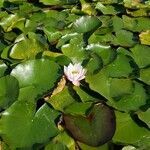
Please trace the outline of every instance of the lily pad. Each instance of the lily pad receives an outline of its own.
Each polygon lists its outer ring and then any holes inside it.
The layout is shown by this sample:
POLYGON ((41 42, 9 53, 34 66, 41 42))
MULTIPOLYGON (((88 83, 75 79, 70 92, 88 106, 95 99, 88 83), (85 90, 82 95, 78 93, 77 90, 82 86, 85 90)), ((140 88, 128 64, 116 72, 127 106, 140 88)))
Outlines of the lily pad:
POLYGON ((32 146, 33 144, 46 142, 49 138, 56 136, 59 132, 55 125, 54 120, 58 117, 59 113, 54 110, 49 108, 48 104, 43 105, 36 113, 35 110, 35 106, 33 103, 29 103, 24 101, 16 101, 11 107, 2 113, 2 117, 0 121, 0 134, 3 140, 13 148, 15 149, 17 148, 21 148, 25 147, 27 148, 32 146))
POLYGON ((30 60, 25 62, 18 65, 12 70, 11 75, 15 77, 19 82, 19 87, 22 88, 30 86, 34 86, 36 88, 37 96, 38 94, 40 95, 49 91, 55 86, 55 84, 60 77, 61 76, 60 71, 60 67, 54 62, 47 59, 38 59, 36 60, 30 60))
POLYGON ((4 74, 7 68, 7 65, 1 61, 0 62, 0 77, 4 76, 4 74))
POLYGON ((144 146, 146 150, 150 148, 150 133, 146 128, 138 126, 132 119, 129 114, 118 112, 116 112, 116 126, 117 126, 115 134, 113 138, 113 140, 116 144, 118 142, 120 143, 133 144, 137 146, 144 146))
POLYGON ((141 69, 140 72, 140 80, 141 80, 147 84, 150 85, 150 68, 144 68, 146 69, 141 69))
POLYGON ((138 113, 138 117, 147 124, 150 129, 150 116, 149 118, 150 114, 150 108, 144 112, 140 112, 138 113))
POLYGON ((83 16, 81 17, 75 21, 74 26, 75 30, 80 33, 84 33, 88 32, 93 31, 99 27, 100 27, 102 23, 101 22, 97 17, 91 16, 83 16))
POLYGON ((75 139, 88 145, 93 146, 97 146, 101 145, 105 143, 111 139, 114 133, 115 129, 115 117, 113 111, 108 107, 103 104, 99 103, 94 106, 93 107, 85 117, 79 115, 75 115, 65 114, 63 116, 65 122, 65 126, 68 131, 69 129, 69 131, 75 139))
POLYGON ((8 76, 10 75, 2 77, 0 79, 0 109, 5 109, 9 107, 17 98, 19 93, 19 84, 17 80, 17 79, 12 76, 8 76))
POLYGON ((140 37, 141 44, 150 45, 150 30, 147 30, 147 31, 140 33, 139 37, 140 37))
POLYGON ((141 45, 139 44, 135 46, 136 47, 131 48, 132 54, 133 52, 133 57, 135 61, 140 68, 146 67, 146 66, 150 65, 150 58, 149 60, 150 56, 150 47, 145 45, 141 45))

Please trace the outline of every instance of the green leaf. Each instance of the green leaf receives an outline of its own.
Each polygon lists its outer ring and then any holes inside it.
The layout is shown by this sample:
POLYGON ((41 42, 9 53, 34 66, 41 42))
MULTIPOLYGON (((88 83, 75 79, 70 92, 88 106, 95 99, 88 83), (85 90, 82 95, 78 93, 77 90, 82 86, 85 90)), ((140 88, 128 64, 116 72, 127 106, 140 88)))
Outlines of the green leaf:
POLYGON ((47 59, 38 59, 36 60, 30 60, 25 62, 18 65, 12 70, 11 75, 15 77, 19 82, 19 84, 20 88, 29 87, 27 86, 32 86, 36 88, 36 91, 37 95, 41 95, 46 92, 51 90, 55 85, 55 84, 59 78, 61 74, 60 73, 60 67, 54 62, 47 59))
POLYGON ((78 37, 73 37, 75 38, 71 39, 69 44, 66 44, 61 47, 61 49, 64 55, 65 55, 71 59, 73 61, 75 61, 82 62, 83 60, 88 58, 88 54, 83 46, 84 44, 83 39, 81 35, 78 35, 78 37))
POLYGON ((125 15, 123 15, 122 20, 123 18, 124 27, 125 29, 130 30, 133 32, 141 32, 147 30, 149 30, 150 28, 150 22, 149 18, 144 17, 140 17, 132 18, 125 15))
POLYGON ((116 112, 116 125, 117 125, 115 134, 113 138, 113 141, 116 143, 121 143, 130 144, 138 146, 144 146, 146 150, 150 148, 150 130, 149 132, 146 128, 138 126, 132 119, 129 114, 118 112, 116 112))
POLYGON ((21 22, 23 26, 25 18, 21 18, 16 14, 11 14, 9 15, 8 16, 3 18, 0 23, 0 27, 1 25, 2 27, 3 28, 5 32, 9 32, 10 31, 15 27, 17 26, 17 23, 21 22))
MULTIPOLYGON (((148 98, 148 97, 144 88, 142 84, 135 82, 134 83, 134 91, 129 91, 133 93, 126 95, 122 96, 120 100, 115 102, 115 106, 118 110, 127 111, 125 112, 131 111, 135 111, 139 109, 139 107, 145 105, 148 98)), ((125 89, 124 85, 125 86, 124 84, 123 86, 124 88, 122 89, 125 89)))
POLYGON ((7 66, 4 62, 3 64, 3 61, 0 60, 0 77, 4 76, 4 74, 7 68, 7 66))
POLYGON ((109 148, 108 144, 106 144, 96 147, 89 146, 83 143, 79 142, 78 141, 79 147, 83 150, 109 150, 109 148))
POLYGON ((72 115, 78 115, 85 116, 87 112, 88 112, 92 105, 92 103, 91 102, 83 103, 75 102, 71 104, 65 108, 64 113, 72 115))
POLYGON ((117 16, 115 16, 112 18, 113 24, 113 30, 116 32, 122 29, 123 27, 123 22, 121 18, 117 16))
POLYGON ((67 148, 67 150, 75 150, 76 144, 74 140, 71 136, 69 136, 67 132, 64 131, 62 132, 52 139, 52 142, 55 143, 60 143, 66 146, 67 148))
POLYGON ((92 31, 96 29, 101 26, 101 22, 97 17, 91 16, 83 16, 81 17, 74 22, 74 27, 76 31, 80 33, 84 33, 92 31))
POLYGON ((2 138, 10 147, 15 149, 17 148, 30 147, 34 144, 37 143, 41 143, 45 142, 50 138, 57 135, 58 134, 58 130, 55 125, 54 120, 58 117, 59 113, 53 110, 46 104, 44 105, 35 113, 35 106, 33 103, 29 103, 24 101, 16 101, 11 107, 2 113, 2 116, 0 120, 0 134, 2 138))
POLYGON ((123 97, 121 96, 132 94, 134 90, 134 86, 133 82, 129 79, 122 79, 114 78, 111 80, 110 87, 110 96, 114 98, 123 97))
POLYGON ((101 59, 98 55, 93 53, 92 56, 92 57, 87 64, 86 69, 87 69, 87 73, 94 74, 98 72, 98 70, 99 72, 101 68, 102 70, 103 64, 103 63, 101 59))
POLYGON ((126 56, 122 54, 118 54, 116 59, 110 64, 107 66, 106 65, 106 70, 109 75, 109 76, 114 77, 127 77, 132 73, 133 69, 130 64, 130 59, 126 56))
POLYGON ((9 107, 17 98, 19 93, 19 84, 17 80, 12 76, 3 76, 5 77, 1 77, 0 80, 0 109, 5 109, 9 107))
POLYGON ((135 61, 140 68, 146 67, 146 66, 150 65, 150 58, 149 60, 150 56, 150 47, 145 45, 141 45, 139 44, 134 47, 130 49, 132 51, 133 55, 133 57, 135 61))
POLYGON ((136 41, 134 39, 133 33, 129 31, 125 30, 120 30, 116 32, 116 38, 113 40, 112 44, 117 45, 119 45, 125 47, 131 47, 135 45, 136 43, 136 41))
POLYGON ((39 1, 45 5, 57 5, 70 4, 74 4, 78 2, 78 0, 70 0, 72 1, 64 0, 41 0, 39 1))
POLYGON ((150 30, 148 30, 144 32, 141 32, 139 36, 140 38, 141 44, 150 45, 150 30))
POLYGON ((150 85, 150 68, 144 68, 146 69, 141 69, 140 72, 140 80, 144 82, 149 85, 150 85))
POLYGON ((86 117, 80 116, 81 115, 76 115, 64 114, 63 118, 64 118, 66 130, 67 128, 71 133, 73 137, 79 141, 84 143, 90 146, 97 146, 101 145, 105 143, 111 139, 114 133, 115 129, 115 120, 113 111, 108 107, 103 104, 99 104, 101 103, 94 105, 93 107, 87 115, 86 117))
POLYGON ((48 101, 56 110, 64 111, 64 108, 69 105, 73 103, 75 101, 73 97, 70 95, 70 91, 69 91, 68 87, 65 87, 62 91, 57 94, 52 96, 48 101))
POLYGON ((74 86, 73 88, 79 96, 83 103, 90 102, 96 102, 97 100, 97 99, 90 95, 85 91, 81 88, 77 86, 74 86))
POLYGON ((30 33, 29 36, 29 38, 25 37, 27 36, 23 36, 22 40, 16 43, 11 49, 10 53, 10 57, 14 59, 31 59, 35 58, 37 54, 47 49, 47 48, 44 44, 39 41, 37 35, 33 33, 30 33))
POLYGON ((109 46, 98 44, 91 44, 87 46, 87 50, 89 50, 96 53, 102 60, 104 65, 107 65, 108 64, 114 59, 115 55, 115 51, 109 46))
POLYGON ((108 76, 105 70, 106 69, 102 69, 101 71, 94 75, 87 75, 86 78, 86 82, 88 82, 91 89, 99 93, 107 99, 111 98, 110 97, 110 90, 109 92, 110 86, 110 82, 111 80, 108 76))
POLYGON ((104 5, 100 2, 98 2, 96 6, 96 10, 97 9, 103 13, 103 14, 108 15, 115 15, 121 13, 123 13, 125 10, 123 6, 121 5, 104 5))
POLYGON ((150 108, 148 109, 144 112, 139 112, 138 115, 139 119, 146 123, 150 129, 150 116, 149 118, 150 114, 150 108))
POLYGON ((63 144, 59 142, 55 143, 51 142, 45 146, 44 150, 68 150, 67 146, 66 146, 63 144))

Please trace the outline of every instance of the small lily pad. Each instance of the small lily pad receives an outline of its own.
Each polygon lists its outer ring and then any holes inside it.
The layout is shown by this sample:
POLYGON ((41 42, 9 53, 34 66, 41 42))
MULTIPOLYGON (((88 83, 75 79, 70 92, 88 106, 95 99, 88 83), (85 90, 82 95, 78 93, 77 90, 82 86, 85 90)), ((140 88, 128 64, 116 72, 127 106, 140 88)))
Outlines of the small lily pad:
POLYGON ((74 26, 75 30, 80 33, 84 33, 89 32, 96 29, 101 26, 102 23, 101 22, 97 17, 91 16, 83 16, 81 17, 75 21, 74 26))

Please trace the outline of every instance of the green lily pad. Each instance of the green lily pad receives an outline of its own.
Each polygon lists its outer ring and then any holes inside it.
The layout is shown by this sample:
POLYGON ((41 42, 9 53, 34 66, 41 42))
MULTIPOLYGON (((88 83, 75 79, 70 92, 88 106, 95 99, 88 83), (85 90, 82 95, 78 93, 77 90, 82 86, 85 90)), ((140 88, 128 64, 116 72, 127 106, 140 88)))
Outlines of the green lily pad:
POLYGON ((39 41, 37 35, 33 33, 31 33, 28 35, 29 37, 28 39, 25 35, 21 40, 22 41, 20 41, 15 44, 14 45, 11 49, 10 54, 9 54, 11 58, 16 59, 31 59, 35 58, 37 54, 47 49, 46 45, 45 47, 44 44, 39 41))
POLYGON ((109 75, 109 76, 114 77, 127 77, 132 73, 133 69, 130 64, 130 59, 126 56, 122 54, 118 54, 116 59, 110 64, 107 66, 106 65, 106 70, 109 75))
POLYGON ((90 102, 96 102, 97 100, 97 99, 90 95, 85 91, 81 88, 77 86, 74 86, 73 88, 79 96, 81 100, 83 103, 90 102))
POLYGON ((150 114, 150 108, 144 112, 139 112, 138 115, 139 119, 140 119, 145 122, 148 126, 150 129, 150 116, 149 118, 150 114))
POLYGON ((103 65, 103 63, 100 57, 96 54, 92 54, 92 57, 89 61, 86 67, 87 71, 87 73, 95 74, 96 73, 101 69, 102 69, 103 65))
POLYGON ((4 74, 7 68, 7 65, 0 60, 0 77, 4 76, 4 74))
POLYGON ((97 9, 103 13, 103 14, 108 15, 115 15, 121 13, 123 13, 125 10, 123 6, 121 5, 104 5, 100 2, 98 2, 96 6, 96 10, 97 9))
POLYGON ((57 110, 64 111, 64 108, 69 105, 73 103, 75 100, 71 95, 69 90, 68 87, 65 87, 62 91, 57 94, 52 96, 48 101, 48 103, 49 103, 57 110))
POLYGON ((141 45, 139 44, 134 47, 130 49, 132 51, 133 55, 133 57, 135 61, 140 68, 146 67, 146 66, 150 65, 150 58, 149 60, 150 56, 150 47, 145 45, 141 45))
POLYGON ((11 14, 7 16, 6 16, 1 20, 0 25, 1 27, 2 25, 2 29, 3 28, 5 32, 9 32, 10 31, 15 27, 17 26, 17 23, 21 22, 23 26, 25 18, 22 18, 20 17, 16 14, 11 14))
POLYGON ((149 30, 150 28, 150 22, 149 18, 143 17, 139 17, 135 18, 129 17, 125 15, 124 14, 122 18, 123 20, 124 28, 128 30, 131 30, 133 32, 141 32, 147 30, 149 30))
POLYGON ((33 103, 29 103, 24 101, 16 101, 11 107, 2 113, 2 116, 0 122, 0 134, 2 138, 10 147, 15 149, 18 148, 22 148, 26 147, 27 148, 32 146, 33 144, 46 142, 49 138, 56 136, 59 132, 54 122, 54 120, 58 117, 59 113, 52 109, 46 104, 41 107, 36 113, 35 110, 35 106, 33 103))
POLYGON ((89 50, 96 53, 102 60, 103 61, 103 65, 107 65, 108 64, 115 58, 115 54, 116 54, 114 50, 109 46, 100 44, 90 44, 89 46, 88 44, 87 50, 89 50))
MULTIPOLYGON (((134 85, 134 91, 132 86, 130 90, 131 93, 123 96, 117 101, 115 103, 115 107, 120 110, 123 111, 127 112, 132 111, 137 111, 139 108, 140 107, 146 104, 147 98, 148 100, 148 95, 147 95, 145 90, 142 84, 135 82, 134 85)), ((124 89, 127 89, 127 87, 124 88, 125 85, 121 87, 124 89)))
POLYGON ((110 87, 110 96, 114 98, 119 98, 125 95, 127 95, 132 94, 134 90, 134 86, 133 82, 129 79, 122 79, 114 78, 111 80, 110 87))
POLYGON ((41 0, 39 1, 45 5, 56 5, 69 4, 74 4, 78 2, 78 0, 74 0, 70 1, 66 0, 41 0))
POLYGON ((119 45, 125 47, 131 47, 135 45, 137 43, 134 39, 133 33, 129 31, 125 30, 120 30, 116 32, 116 36, 112 42, 112 44, 117 45, 119 45))
POLYGON ((140 33, 139 37, 140 37, 141 44, 150 45, 150 30, 148 30, 145 32, 140 33))
POLYGON ((88 74, 85 79, 86 79, 86 82, 88 82, 91 89, 97 92, 103 96, 107 99, 111 100, 110 99, 110 86, 111 78, 108 77, 108 74, 107 74, 105 69, 102 69, 102 70, 97 73, 98 74, 90 75, 88 74))
POLYGON ((138 126, 132 119, 129 114, 118 112, 116 112, 116 126, 117 126, 115 134, 113 138, 113 141, 116 143, 121 143, 132 144, 138 146, 144 146, 146 150, 150 148, 150 133, 146 128, 138 126))
POLYGON ((64 55, 65 55, 71 59, 73 61, 75 61, 82 62, 83 60, 88 58, 88 54, 83 46, 84 44, 83 39, 81 35, 78 35, 78 37, 73 37, 75 38, 71 39, 69 44, 66 44, 61 47, 61 49, 64 55))
POLYGON ((55 84, 59 78, 61 74, 60 73, 60 67, 54 62, 47 59, 38 59, 36 60, 30 60, 25 62, 18 65, 12 70, 11 75, 15 77, 19 82, 19 87, 22 88, 30 86, 32 86, 36 88, 36 91, 37 95, 40 95, 49 91, 55 86, 55 84))
POLYGON ((65 145, 60 142, 55 143, 51 142, 49 143, 45 146, 44 150, 69 150, 66 145, 65 145))
POLYGON ((72 115, 78 115, 85 116, 87 112, 88 112, 92 105, 92 103, 91 102, 83 103, 77 102, 75 102, 65 108, 64 113, 72 115))
MULTIPOLYGON (((73 138, 67 134, 68 133, 64 131, 62 132, 52 139, 52 142, 55 143, 60 143, 64 145, 65 147, 66 145, 67 150, 75 150, 76 144, 73 138)), ((58 150, 60 150, 59 148, 58 150)))
POLYGON ((150 68, 144 68, 146 69, 141 69, 140 72, 140 80, 141 80, 147 84, 150 85, 150 68))
POLYGON ((94 105, 93 107, 85 117, 79 115, 75 115, 65 114, 63 116, 65 122, 65 126, 68 131, 69 129, 69 131, 75 139, 88 145, 93 146, 97 146, 101 145, 105 143, 111 139, 114 133, 115 129, 115 117, 113 111, 108 107, 103 104, 99 104, 101 103, 94 105))
POLYGON ((5 109, 9 107, 17 98, 19 93, 19 84, 17 80, 12 76, 3 76, 5 77, 1 77, 0 80, 0 109, 5 109))
POLYGON ((102 23, 101 22, 97 17, 91 16, 83 16, 81 17, 75 21, 74 26, 75 30, 80 33, 84 33, 92 31, 96 29, 101 26, 102 23))

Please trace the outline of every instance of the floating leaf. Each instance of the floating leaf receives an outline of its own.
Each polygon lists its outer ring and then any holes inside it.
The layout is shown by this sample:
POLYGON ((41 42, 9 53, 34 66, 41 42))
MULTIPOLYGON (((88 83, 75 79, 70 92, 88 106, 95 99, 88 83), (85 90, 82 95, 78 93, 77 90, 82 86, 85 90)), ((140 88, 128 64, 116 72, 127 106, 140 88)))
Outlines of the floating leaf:
POLYGON ((96 6, 96 9, 100 10, 103 14, 108 15, 115 15, 121 13, 123 13, 125 10, 123 6, 121 5, 104 5, 100 2, 98 2, 96 6))
POLYGON ((64 108, 69 105, 73 103, 75 100, 74 99, 70 94, 70 92, 68 88, 66 86, 62 91, 55 95, 50 98, 47 102, 48 102, 57 110, 64 111, 64 108))
POLYGON ((92 31, 96 29, 101 26, 101 22, 97 17, 91 16, 83 16, 81 17, 75 21, 74 26, 75 30, 80 33, 84 33, 92 31))
POLYGON ((24 36, 24 38, 13 46, 11 49, 10 53, 10 57, 14 59, 31 59, 35 58, 37 54, 47 49, 46 46, 39 41, 38 40, 37 36, 36 34, 30 33, 29 38, 28 38, 24 36))
POLYGON ((52 110, 47 104, 43 105, 35 114, 35 106, 33 103, 29 103, 24 101, 16 101, 11 107, 2 113, 2 117, 0 121, 0 134, 2 138, 6 143, 10 145, 11 148, 15 148, 31 147, 33 144, 46 142, 49 138, 56 136, 58 134, 58 130, 55 125, 54 120, 58 117, 59 113, 54 110, 52 110))
POLYGON ((56 82, 60 76, 60 69, 58 65, 54 62, 47 59, 39 59, 35 60, 30 60, 25 62, 18 65, 12 70, 11 75, 12 75, 18 79, 20 88, 23 88, 29 86, 34 86, 36 89, 36 93, 40 95, 44 93, 45 93, 50 90, 54 87, 56 82), (43 69, 44 67, 44 71, 43 69))
POLYGON ((131 47, 135 45, 136 43, 136 41, 134 39, 133 33, 129 31, 125 30, 120 30, 116 32, 116 38, 114 39, 112 43, 115 45, 118 45, 126 47, 131 47))
POLYGON ((149 60, 150 56, 150 47, 145 45, 141 45, 139 44, 135 46, 136 47, 131 48, 132 54, 133 52, 133 57, 135 61, 140 68, 146 67, 146 66, 150 65, 150 58, 149 60))
POLYGON ((69 130, 74 138, 79 141, 91 146, 98 146, 105 143, 110 140, 114 133, 115 129, 115 119, 113 111, 109 108, 103 104, 99 104, 101 103, 97 104, 96 104, 85 117, 78 115, 74 116, 69 114, 64 114, 63 118, 64 118, 65 123, 65 127, 69 130))
POLYGON ((139 119, 140 119, 145 122, 148 126, 150 129, 150 116, 149 118, 150 114, 150 108, 144 112, 139 112, 138 115, 139 119))
POLYGON ((90 44, 89 46, 88 44, 87 50, 89 50, 96 53, 102 60, 104 65, 107 65, 108 64, 114 59, 115 55, 115 51, 109 46, 98 44, 90 44))
POLYGON ((19 92, 19 85, 17 80, 12 76, 3 76, 5 77, 1 77, 0 80, 0 109, 5 109, 9 107, 16 99, 17 101, 17 99, 19 92))
POLYGON ((116 112, 116 126, 117 126, 115 134, 113 138, 113 140, 116 144, 116 142, 122 143, 131 144, 139 146, 144 146, 146 150, 150 148, 150 133, 146 128, 138 126, 132 119, 129 114, 118 112, 116 112))
POLYGON ((120 98, 122 96, 132 94, 134 89, 134 85, 132 81, 128 79, 122 79, 114 78, 111 80, 110 87, 110 96, 114 98, 120 98), (125 88, 122 88, 123 87, 125 88))
POLYGON ((4 76, 4 74, 7 68, 7 65, 0 60, 0 77, 4 76))
POLYGON ((88 102, 93 102, 97 101, 97 99, 93 97, 86 92, 81 88, 77 86, 75 86, 73 87, 75 91, 76 91, 83 103, 88 102))
POLYGON ((40 0, 40 2, 46 5, 56 5, 69 4, 76 4, 74 3, 78 2, 78 0, 74 0, 70 1, 66 0, 40 0))
POLYGON ((148 31, 142 32, 139 36, 140 38, 141 44, 150 45, 150 30, 146 30, 148 31))
MULTIPOLYGON (((147 98, 148 100, 148 95, 147 95, 145 90, 143 86, 141 86, 143 85, 136 82, 134 84, 134 92, 133 90, 133 87, 128 87, 131 88, 130 90, 131 93, 123 96, 117 101, 115 103, 115 107, 120 110, 128 112, 129 111, 135 111, 139 109, 139 107, 140 107, 146 104, 147 98)), ((121 86, 123 87, 126 85, 121 86)), ((124 88, 127 89, 127 87, 124 88)))
POLYGON ((146 69, 141 69, 140 72, 140 80, 141 80, 147 84, 150 85, 150 68, 144 68, 146 69))
POLYGON ((116 59, 110 64, 106 67, 106 70, 109 75, 109 76, 114 77, 127 77, 132 73, 133 69, 130 64, 130 59, 126 56, 122 54, 118 54, 116 59))

